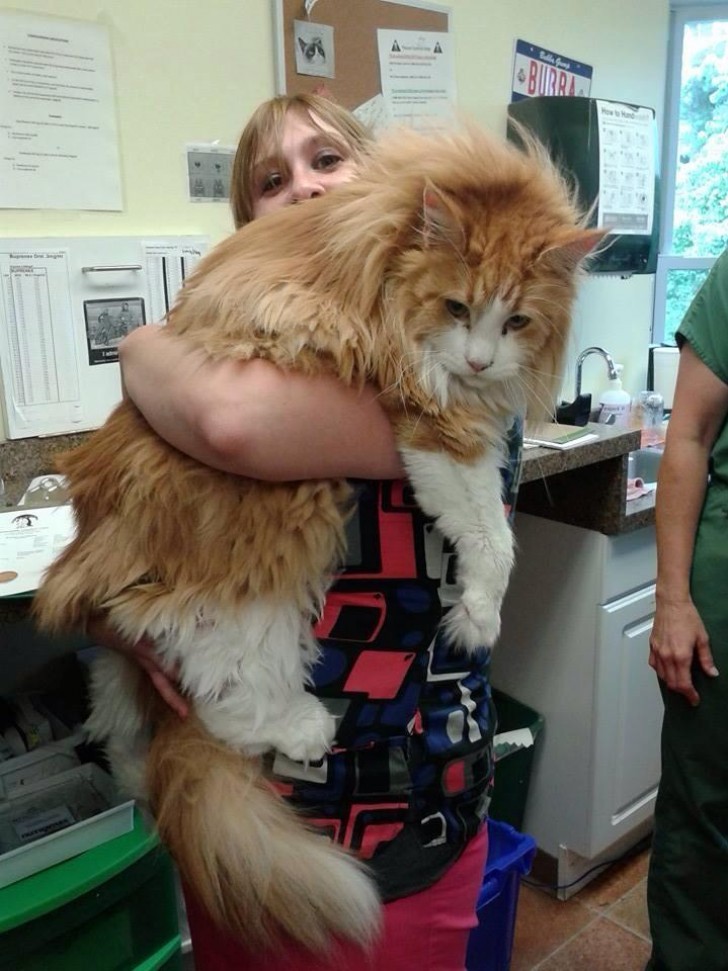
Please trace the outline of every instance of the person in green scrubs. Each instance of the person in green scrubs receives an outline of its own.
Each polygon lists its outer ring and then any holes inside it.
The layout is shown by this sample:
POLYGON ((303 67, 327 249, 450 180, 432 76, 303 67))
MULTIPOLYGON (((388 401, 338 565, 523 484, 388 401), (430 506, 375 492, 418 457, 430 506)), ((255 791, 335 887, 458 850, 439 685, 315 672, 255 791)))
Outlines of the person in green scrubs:
POLYGON ((677 333, 680 361, 673 407, 659 476, 656 502, 657 558, 656 613, 650 643, 650 663, 659 677, 665 706, 662 735, 662 775, 657 797, 653 843, 648 880, 648 905, 653 949, 648 971, 728 971, 728 422, 728 250, 718 260, 687 312, 677 333))

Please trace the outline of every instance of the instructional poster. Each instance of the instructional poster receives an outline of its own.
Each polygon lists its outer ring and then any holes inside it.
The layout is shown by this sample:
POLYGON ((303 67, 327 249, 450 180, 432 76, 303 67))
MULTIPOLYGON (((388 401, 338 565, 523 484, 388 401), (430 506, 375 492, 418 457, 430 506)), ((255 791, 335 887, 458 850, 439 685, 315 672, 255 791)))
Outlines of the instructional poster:
POLYGON ((614 233, 649 235, 652 231, 655 177, 655 119, 653 109, 614 102, 597 100, 600 155, 600 188, 597 225, 614 233))

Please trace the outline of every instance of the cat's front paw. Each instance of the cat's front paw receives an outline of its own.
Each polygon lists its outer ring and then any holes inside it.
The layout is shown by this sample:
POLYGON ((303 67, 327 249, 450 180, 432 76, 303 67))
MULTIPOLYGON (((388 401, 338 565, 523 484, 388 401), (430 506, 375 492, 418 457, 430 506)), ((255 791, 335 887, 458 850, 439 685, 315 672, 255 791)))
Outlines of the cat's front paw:
POLYGON ((471 596, 465 594, 459 603, 452 608, 445 619, 444 627, 449 640, 455 645, 463 648, 472 653, 480 649, 493 647, 500 633, 500 602, 494 602, 492 598, 471 596))
POLYGON ((273 746, 290 760, 307 763, 320 761, 331 750, 336 732, 336 718, 312 695, 306 694, 291 705, 275 731, 273 738, 273 746))

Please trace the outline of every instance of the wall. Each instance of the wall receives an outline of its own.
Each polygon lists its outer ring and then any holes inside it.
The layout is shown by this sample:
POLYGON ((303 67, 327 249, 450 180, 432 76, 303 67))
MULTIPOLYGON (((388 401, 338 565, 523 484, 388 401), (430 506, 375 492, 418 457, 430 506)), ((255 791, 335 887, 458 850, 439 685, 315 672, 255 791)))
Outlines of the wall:
MULTIPOLYGON (((218 140, 233 145, 245 120, 257 103, 275 93, 271 0, 215 0, 205 6, 194 0, 16 0, 11 6, 0 1, 0 7, 104 22, 111 30, 125 206, 122 213, 3 210, 0 216, 0 236, 25 236, 207 233, 216 241, 231 229, 226 207, 187 203, 183 148, 186 142, 218 140)), ((615 0, 601 4, 570 0, 452 0, 459 101, 464 112, 499 132, 504 132, 515 38, 523 38, 594 66, 592 95, 656 107, 661 128, 668 22, 668 0, 615 0)), ((640 277, 629 281, 596 279, 585 281, 577 308, 571 358, 590 343, 602 343, 625 367, 625 385, 634 392, 644 385, 654 278, 640 277)), ((597 391, 603 384, 603 364, 593 357, 584 368, 584 389, 597 391)), ((357 0, 338 0, 354 8, 357 0)), ((570 393, 572 377, 565 379, 570 393)))

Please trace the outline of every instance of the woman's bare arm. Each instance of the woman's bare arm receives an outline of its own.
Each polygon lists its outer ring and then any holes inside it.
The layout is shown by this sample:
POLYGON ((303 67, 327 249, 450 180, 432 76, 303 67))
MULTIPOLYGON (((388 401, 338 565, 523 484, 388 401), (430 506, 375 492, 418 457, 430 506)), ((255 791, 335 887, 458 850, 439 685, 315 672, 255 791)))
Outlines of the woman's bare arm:
POLYGON ((157 326, 139 328, 123 340, 120 350, 125 389, 158 434, 180 450, 205 463, 225 471, 273 481, 328 477, 397 478, 403 473, 392 430, 372 388, 356 391, 329 377, 311 378, 283 371, 266 361, 214 361, 157 326))
POLYGON ((650 664, 669 689, 682 693, 694 706, 700 701, 690 671, 694 655, 707 675, 717 675, 709 645, 707 632, 690 596, 690 573, 696 532, 706 489, 710 451, 728 409, 728 387, 703 363, 687 343, 681 352, 673 409, 669 424, 664 456, 660 468, 656 501, 656 528, 658 571, 656 589, 656 613, 650 641, 650 664))

